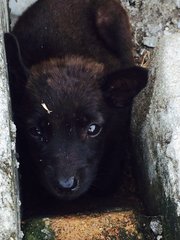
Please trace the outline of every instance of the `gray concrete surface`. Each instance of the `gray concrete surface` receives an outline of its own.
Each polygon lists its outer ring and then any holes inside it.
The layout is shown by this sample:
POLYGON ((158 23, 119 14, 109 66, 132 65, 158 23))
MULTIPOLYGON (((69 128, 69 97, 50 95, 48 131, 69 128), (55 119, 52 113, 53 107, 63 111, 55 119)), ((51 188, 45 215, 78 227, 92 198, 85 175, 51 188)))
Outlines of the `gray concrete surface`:
POLYGON ((135 50, 134 48, 136 62, 145 66, 148 66, 149 60, 153 54, 154 47, 157 47, 158 40, 161 36, 165 35, 169 35, 173 33, 180 32, 180 4, 179 0, 165 0, 161 1, 157 0, 121 0, 123 4, 128 11, 130 17, 134 38, 134 42, 135 50))
POLYGON ((9 5, 11 16, 11 27, 13 27, 19 16, 22 15, 23 12, 30 6, 35 2, 38 0, 9 0, 9 5))
POLYGON ((22 15, 23 12, 30 6, 35 2, 38 0, 9 0, 9 6, 12 11, 11 13, 14 15, 18 16, 22 15))
POLYGON ((16 130, 14 125, 11 119, 11 111, 9 91, 7 70, 5 52, 3 34, 4 31, 8 31, 7 5, 7 1, 3 0, 0 3, 0 240, 17 240, 21 239, 20 225, 19 204, 19 197, 17 179, 17 168, 18 164, 15 158, 15 134, 16 130))
POLYGON ((152 62, 148 85, 144 91, 135 99, 132 116, 132 129, 134 145, 137 159, 137 168, 140 186, 146 200, 146 204, 149 209, 150 213, 161 213, 165 218, 167 225, 168 236, 167 239, 180 239, 180 34, 177 33, 172 35, 163 37, 160 41, 152 62))

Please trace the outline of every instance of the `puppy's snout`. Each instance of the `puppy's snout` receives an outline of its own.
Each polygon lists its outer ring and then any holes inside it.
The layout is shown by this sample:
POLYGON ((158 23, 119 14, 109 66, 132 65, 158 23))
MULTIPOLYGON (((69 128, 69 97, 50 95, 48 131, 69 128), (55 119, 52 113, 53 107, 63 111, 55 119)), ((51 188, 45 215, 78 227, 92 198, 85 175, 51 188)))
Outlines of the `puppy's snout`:
POLYGON ((68 178, 63 178, 59 179, 58 184, 59 184, 59 188, 63 190, 69 190, 74 191, 78 188, 79 182, 77 178, 73 176, 72 176, 68 178))

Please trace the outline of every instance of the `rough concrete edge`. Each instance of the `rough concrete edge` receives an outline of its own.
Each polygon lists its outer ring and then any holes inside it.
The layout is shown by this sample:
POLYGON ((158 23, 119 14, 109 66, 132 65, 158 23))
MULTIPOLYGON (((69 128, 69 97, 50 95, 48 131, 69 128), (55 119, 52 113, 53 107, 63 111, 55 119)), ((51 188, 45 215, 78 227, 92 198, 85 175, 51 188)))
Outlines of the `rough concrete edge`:
MULTIPOLYGON (((153 104, 159 105, 159 109, 156 109, 163 112, 161 112, 159 128, 158 144, 157 149, 159 159, 157 159, 157 174, 159 174, 160 181, 162 185, 162 198, 161 202, 162 204, 161 208, 164 214, 165 224, 165 235, 166 239, 171 240, 171 239, 178 240, 180 239, 180 203, 179 199, 180 195, 180 177, 179 172, 180 162, 180 124, 179 126, 180 117, 179 105, 180 97, 180 31, 169 36, 165 36, 160 39, 157 52, 155 53, 154 60, 155 58, 154 66, 156 73, 156 77, 158 80, 155 86, 159 85, 158 89, 160 89, 164 86, 163 90, 158 92, 154 89, 157 98, 153 98, 154 102, 153 104), (158 96, 162 94, 164 92, 164 102, 160 101, 158 96), (156 66, 156 61, 161 60, 161 63, 156 66), (160 159, 162 154, 163 161, 160 159), (161 81, 164 82, 162 87, 161 81)), ((155 121, 158 121, 157 116, 155 121)))
POLYGON ((16 129, 14 123, 12 122, 11 109, 11 105, 9 93, 8 76, 7 70, 5 49, 4 42, 4 38, 3 34, 9 30, 8 11, 8 2, 5 0, 0 1, 0 110, 1 114, 0 119, 0 197, 0 240, 18 240, 22 238, 22 233, 20 227, 20 208, 19 193, 18 176, 17 171, 18 165, 15 154, 15 147, 16 129))
MULTIPOLYGON (((162 170, 164 170, 168 175, 167 169, 166 169, 159 165, 162 163, 156 158, 156 164, 152 168, 154 169, 154 173, 148 173, 149 169, 147 169, 145 148, 151 155, 151 147, 147 147, 147 142, 155 146, 157 139, 154 139, 154 144, 148 140, 145 145, 143 141, 143 137, 147 136, 153 134, 153 130, 147 132, 143 135, 143 130, 148 121, 149 116, 153 114, 151 107, 156 102, 158 105, 158 96, 154 97, 154 92, 156 92, 156 85, 162 84, 156 80, 156 76, 162 81, 161 69, 160 71, 157 59, 162 59, 169 56, 164 52, 162 46, 166 45, 166 38, 172 38, 172 36, 177 36, 177 40, 180 39, 180 33, 176 33, 169 36, 165 36, 161 38, 154 54, 150 70, 148 86, 140 93, 135 100, 132 112, 132 128, 134 149, 137 161, 136 162, 136 168, 141 170, 137 173, 140 175, 140 179, 145 182, 140 181, 141 187, 141 191, 145 197, 145 201, 146 205, 149 209, 149 213, 155 214, 159 214, 163 215, 164 219, 164 227, 165 239, 170 240, 180 240, 180 224, 179 205, 177 203, 177 198, 174 197, 174 193, 171 187, 173 187, 170 181, 167 187, 167 179, 163 179, 162 170), (146 102, 146 95, 150 96, 146 102), (150 179, 151 174, 155 176, 150 179), (169 186, 169 192, 166 190, 169 186), (151 87, 154 86, 155 88, 151 87)), ((165 89, 166 95, 169 90, 172 94, 172 89, 165 89)), ((169 74, 166 80, 171 79, 169 74)), ((156 155, 153 155, 158 157, 158 153, 152 153, 156 155)), ((158 139, 162 138, 161 133, 158 139)), ((162 64, 161 68, 166 66, 162 64)), ((179 50, 175 49, 175 53, 179 50)), ((163 106, 159 106, 160 110, 163 106)), ((168 155, 163 157, 168 158, 168 155)), ((159 109, 156 109, 157 113, 159 109)), ((166 107, 164 104, 164 109, 166 107)), ((150 137, 153 139, 153 136, 150 137)), ((169 97, 171 96, 169 93, 169 97)), ((177 188, 178 194, 179 192, 177 188)), ((172 75, 172 69, 171 72, 172 75)))

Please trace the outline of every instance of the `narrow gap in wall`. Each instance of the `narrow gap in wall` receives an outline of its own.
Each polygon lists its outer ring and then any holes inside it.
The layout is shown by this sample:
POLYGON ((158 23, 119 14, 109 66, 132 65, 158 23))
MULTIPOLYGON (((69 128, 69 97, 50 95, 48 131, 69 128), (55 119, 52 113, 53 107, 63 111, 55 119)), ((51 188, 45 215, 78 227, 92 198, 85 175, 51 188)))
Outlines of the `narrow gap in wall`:
MULTIPOLYGON (((132 162, 134 162, 132 151, 131 147, 129 150, 129 158, 125 164, 124 169, 121 174, 122 175, 118 190, 114 193, 107 196, 95 196, 89 193, 88 193, 76 200, 70 201, 61 201, 58 199, 56 199, 47 193, 41 186, 41 185, 33 174, 33 171, 28 164, 28 169, 26 169, 29 178, 27 181, 27 175, 22 173, 20 173, 20 191, 21 189, 22 215, 23 219, 45 216, 45 217, 53 215, 57 216, 67 214, 77 213, 96 212, 116 210, 124 210, 131 209, 143 212, 144 210, 142 203, 138 194, 138 188, 135 179, 134 174, 135 176, 132 162)), ((26 155, 26 153, 19 152, 20 160, 20 169, 21 167, 21 159, 22 155, 26 155)))

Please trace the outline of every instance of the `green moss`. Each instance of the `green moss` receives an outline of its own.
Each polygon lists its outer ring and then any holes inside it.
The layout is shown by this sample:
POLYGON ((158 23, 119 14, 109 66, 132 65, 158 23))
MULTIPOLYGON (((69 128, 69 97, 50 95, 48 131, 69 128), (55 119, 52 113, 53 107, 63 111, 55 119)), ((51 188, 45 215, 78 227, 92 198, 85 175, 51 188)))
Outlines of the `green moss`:
POLYGON ((164 201, 163 208, 163 212, 165 216, 164 217, 164 223, 163 227, 164 237, 165 240, 179 240, 180 238, 180 217, 177 216, 177 211, 176 213, 177 206, 170 199, 166 199, 166 201, 164 201))
POLYGON ((127 231, 126 233, 126 230, 122 228, 120 228, 119 231, 119 239, 122 240, 135 240, 140 239, 142 238, 138 238, 137 234, 133 235, 128 233, 127 231))
POLYGON ((46 226, 44 221, 39 219, 35 220, 33 220, 29 221, 24 224, 23 224, 22 228, 23 230, 24 236, 23 240, 55 240, 55 236, 53 231, 47 226, 46 226))

